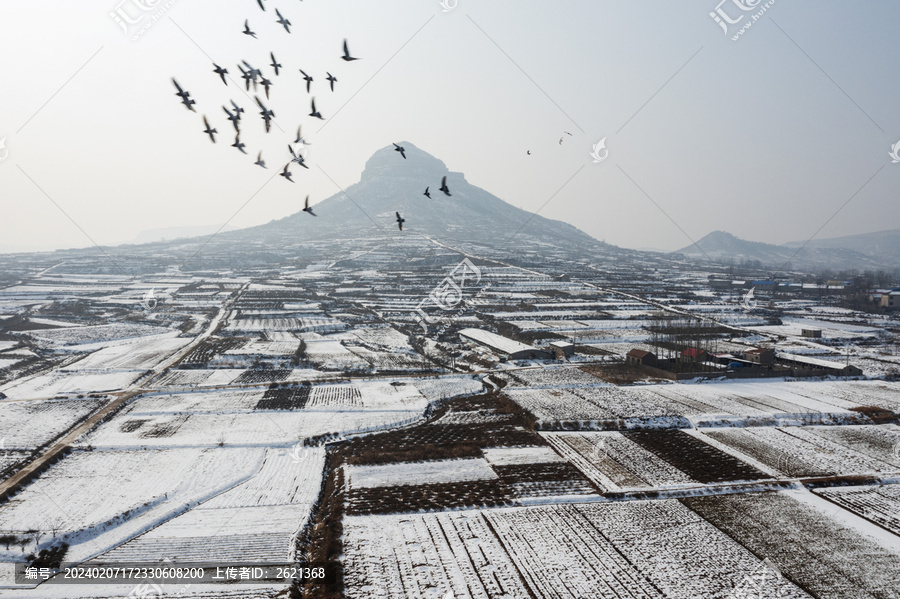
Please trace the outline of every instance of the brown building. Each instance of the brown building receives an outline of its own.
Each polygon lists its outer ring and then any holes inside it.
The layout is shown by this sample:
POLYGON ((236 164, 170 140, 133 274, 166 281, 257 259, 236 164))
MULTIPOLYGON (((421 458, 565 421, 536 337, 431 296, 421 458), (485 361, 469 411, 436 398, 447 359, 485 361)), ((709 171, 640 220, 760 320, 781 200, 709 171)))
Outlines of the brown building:
POLYGON ((757 349, 753 349, 746 352, 746 359, 751 362, 762 365, 770 365, 775 363, 775 353, 772 349, 758 348, 757 349))
POLYGON ((639 367, 644 366, 656 367, 658 364, 657 356, 653 353, 648 351, 637 349, 631 349, 626 355, 626 364, 639 367))

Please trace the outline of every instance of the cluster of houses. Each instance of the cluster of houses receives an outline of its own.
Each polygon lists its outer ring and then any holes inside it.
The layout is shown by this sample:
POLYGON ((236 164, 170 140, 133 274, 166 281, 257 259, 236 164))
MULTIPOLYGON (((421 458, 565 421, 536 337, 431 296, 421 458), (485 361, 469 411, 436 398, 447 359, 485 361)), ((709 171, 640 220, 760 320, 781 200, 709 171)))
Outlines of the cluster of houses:
POLYGON ((862 370, 854 365, 802 355, 780 352, 767 348, 754 348, 741 353, 712 353, 696 348, 684 348, 676 358, 660 358, 652 352, 639 349, 631 349, 626 356, 626 362, 630 365, 646 370, 655 375, 673 379, 685 379, 703 375, 708 376, 717 373, 730 378, 747 378, 785 376, 797 377, 828 376, 848 377, 862 375, 862 370), (695 365, 695 368, 684 369, 685 364, 695 365))
POLYGON ((900 308, 900 288, 894 288, 890 289, 880 289, 873 291, 869 294, 869 300, 874 304, 880 307, 892 310, 900 308))
POLYGON ((819 296, 828 295, 845 295, 853 292, 855 288, 851 281, 829 281, 819 284, 788 281, 760 280, 739 280, 715 278, 711 277, 707 280, 711 289, 722 291, 744 291, 752 288, 760 295, 794 294, 819 296))

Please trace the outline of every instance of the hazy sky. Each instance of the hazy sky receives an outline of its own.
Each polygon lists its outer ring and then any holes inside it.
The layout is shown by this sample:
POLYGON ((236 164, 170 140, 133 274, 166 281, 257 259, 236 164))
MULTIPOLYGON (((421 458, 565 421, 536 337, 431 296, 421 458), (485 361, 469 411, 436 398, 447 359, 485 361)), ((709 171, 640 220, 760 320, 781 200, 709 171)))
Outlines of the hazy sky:
POLYGON ((726 34, 710 16, 718 0, 508 2, 460 0, 446 13, 438 0, 265 0, 266 13, 252 0, 217 2, 210 0, 1 0, 0 37, 5 82, 0 95, 0 159, 1 249, 20 250, 87 246, 130 242, 145 230, 181 226, 222 226, 246 203, 229 225, 243 228, 298 212, 307 192, 317 202, 356 182, 368 156, 395 140, 408 140, 444 161, 450 169, 514 205, 574 224, 599 239, 625 247, 680 248, 718 228, 770 244, 806 239, 826 223, 818 238, 900 227, 900 167, 887 155, 900 138, 900 53, 897 46, 900 6, 897 2, 776 2, 735 42, 732 37, 765 3, 746 13, 730 0, 720 6, 729 18, 745 17, 726 34), (269 103, 278 124, 266 135, 250 92, 218 80, 209 56, 238 80, 241 58, 260 68, 274 82, 269 103), (311 170, 294 168, 296 185, 275 175, 287 158, 286 146, 302 122, 311 170), (232 98, 246 109, 242 138, 252 157, 232 149, 233 131, 221 107, 232 98), (309 102, 298 67, 314 76, 313 91, 325 121, 308 118, 309 102), (172 75, 196 98, 197 115, 186 110, 175 96, 172 75), (118 12, 153 24, 139 35, 140 23, 124 32, 109 14, 118 12), (594 165, 588 152, 605 136, 608 160, 594 165), (202 113, 222 135, 214 146, 203 133, 202 113), (276 6, 294 24, 290 36, 274 20, 276 6), (343 38, 360 61, 340 61, 343 38), (285 69, 277 78, 268 65, 271 50, 285 69), (338 77, 335 92, 327 91, 326 70, 338 77), (241 34, 246 17, 259 39, 241 34), (252 165, 260 148, 269 170, 252 165))

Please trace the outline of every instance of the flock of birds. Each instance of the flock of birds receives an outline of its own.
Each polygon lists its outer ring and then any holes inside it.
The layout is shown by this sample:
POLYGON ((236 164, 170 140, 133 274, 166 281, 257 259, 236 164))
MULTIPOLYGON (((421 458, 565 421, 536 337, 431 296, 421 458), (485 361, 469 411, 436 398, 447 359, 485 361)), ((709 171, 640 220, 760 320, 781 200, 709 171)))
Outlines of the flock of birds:
MULTIPOLYGON (((275 83, 260 70, 243 59, 237 66, 245 85, 245 91, 249 92, 252 84, 254 96, 266 133, 270 132, 275 115, 274 110, 270 109, 257 93, 262 85, 267 103, 271 99, 270 92, 275 83)), ((278 174, 293 183, 292 163, 309 170, 303 151, 306 145, 311 145, 302 137, 300 124, 297 129, 296 137, 293 142, 287 144, 290 158, 278 174)), ((232 147, 247 155, 246 144, 241 141, 242 114, 246 111, 233 100, 229 100, 231 106, 222 105, 222 109, 235 130, 235 138, 232 147)), ((181 103, 189 110, 196 113, 194 106, 196 102, 173 76, 172 81, 177 91, 175 95, 181 98, 181 103)), ((212 143, 217 143, 218 130, 210 124, 208 117, 202 114, 204 128, 203 133, 209 137, 212 143)), ((213 62, 213 73, 220 78, 225 87, 229 86, 228 69, 213 62)), ((284 67, 276 58, 273 52, 269 52, 270 64, 275 78, 280 77, 284 67)), ((284 28, 287 33, 291 33, 291 22, 275 7, 276 22, 284 28)), ((347 40, 343 40, 341 60, 351 62, 360 59, 351 54, 347 40)), ((315 95, 310 98, 310 110, 309 117, 326 120, 316 106, 315 95)), ((302 69, 298 69, 305 83, 307 94, 311 94, 311 88, 314 78, 302 69)), ((258 40, 256 32, 252 30, 249 18, 244 21, 243 34, 258 40)), ((333 92, 338 79, 328 71, 324 79, 328 82, 330 91, 333 92)), ((262 168, 268 168, 260 150, 254 164, 262 168)), ((445 175, 439 190, 447 196, 451 196, 445 175)), ((309 195, 305 200, 303 211, 313 216, 317 216, 309 205, 309 195)), ((406 160, 406 149, 394 142, 395 150, 406 160)), ((396 211, 396 220, 399 230, 403 230, 404 218, 396 211)), ((266 11, 265 0, 255 0, 262 11, 266 11)), ((431 199, 430 186, 427 186, 423 195, 431 199)))

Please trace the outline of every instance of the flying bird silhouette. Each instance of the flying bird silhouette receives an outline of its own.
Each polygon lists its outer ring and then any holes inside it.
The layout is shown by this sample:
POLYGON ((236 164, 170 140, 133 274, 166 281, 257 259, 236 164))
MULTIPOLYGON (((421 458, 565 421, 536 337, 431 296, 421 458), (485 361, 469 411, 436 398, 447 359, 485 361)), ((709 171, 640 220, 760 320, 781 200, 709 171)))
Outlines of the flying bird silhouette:
POLYGON ((240 132, 239 122, 240 120, 240 113, 233 113, 226 108, 228 107, 222 106, 223 110, 226 112, 228 120, 232 122, 236 132, 240 132))
POLYGON ((324 120, 324 119, 319 111, 317 111, 315 103, 315 99, 314 96, 311 100, 311 112, 309 116, 317 118, 324 120))
POLYGON ((245 20, 245 27, 243 31, 244 34, 252 37, 256 40, 256 33, 251 30, 248 23, 248 20, 245 20))
POLYGON ((231 146, 236 148, 240 151, 245 154, 247 154, 248 153, 244 150, 245 144, 240 141, 240 133, 238 133, 235 138, 235 143, 231 146))
POLYGON ((192 105, 196 103, 194 99, 190 99, 190 92, 184 91, 173 76, 172 81, 178 91, 175 95, 180 97, 183 104, 191 111, 196 112, 192 105))
POLYGON ((261 9, 264 11, 266 10, 264 5, 263 4, 263 0, 257 0, 257 2, 261 9))
POLYGON ((305 163, 305 159, 302 154, 300 154, 294 151, 290 144, 288 146, 290 153, 292 157, 292 161, 297 163, 304 168, 309 168, 305 163))
POLYGON ((430 187, 426 187, 426 189, 423 195, 431 199, 430 190, 429 192, 430 187))
POLYGON ((309 76, 306 72, 301 69, 299 69, 299 70, 303 76, 306 82, 306 86, 308 94, 310 91, 310 87, 312 80, 313 82, 313 77, 309 76))
POLYGON ((276 7, 275 12, 278 17, 277 22, 283 26, 288 33, 290 33, 290 28, 291 22, 283 17, 276 7))
POLYGON ((358 60, 358 58, 351 56, 348 48, 348 44, 346 39, 344 39, 343 44, 343 55, 341 58, 346 61, 358 60))
POLYGON ((258 158, 255 164, 263 168, 267 168, 264 160, 262 160, 261 154, 261 150, 258 154, 258 158))
POLYGON ((297 130, 297 134, 296 138, 294 142, 296 144, 301 144, 301 146, 306 145, 312 145, 307 142, 301 135, 301 133, 302 125, 299 125, 297 130))
POLYGON ((290 162, 284 166, 283 171, 279 174, 284 177, 288 180, 292 182, 294 182, 292 178, 292 174, 289 170, 290 162))
POLYGON ((204 133, 207 133, 214 144, 216 142, 214 134, 218 133, 216 128, 212 128, 211 129, 206 116, 204 114, 203 119, 205 127, 204 133))
POLYGON ((328 72, 326 72, 327 76, 326 78, 330 83, 330 88, 333 93, 334 90, 334 83, 337 82, 337 78, 332 75, 328 72))
POLYGON ((263 85, 267 99, 269 99, 269 88, 273 85, 271 81, 263 77, 260 82, 261 85, 263 85))
POLYGON ((241 77, 245 80, 246 91, 249 91, 250 87, 250 83, 252 78, 251 74, 243 69, 239 64, 238 67, 241 72, 241 77))
POLYGON ((309 205, 309 195, 307 195, 305 201, 305 205, 303 209, 303 211, 308 213, 313 216, 317 216, 309 205))
POLYGON ((442 185, 439 190, 443 192, 446 196, 451 196, 451 194, 447 185, 446 180, 446 176, 444 176, 442 180, 442 185))
POLYGON ((270 52, 270 57, 272 61, 270 65, 271 66, 273 67, 276 76, 279 76, 279 69, 283 67, 282 66, 281 64, 277 62, 276 58, 274 56, 273 52, 270 52))
POLYGON ((220 76, 223 83, 227 86, 227 81, 224 76, 229 72, 226 68, 221 67, 215 63, 213 63, 215 68, 214 72, 220 76))
POLYGON ((239 120, 240 118, 240 114, 244 112, 244 109, 240 107, 232 100, 230 100, 231 103, 238 117, 239 120))
POLYGON ((260 114, 265 123, 266 130, 267 134, 270 130, 272 117, 275 117, 275 112, 271 110, 266 107, 261 101, 258 96, 254 96, 257 103, 261 109, 260 114))
POLYGON ((403 229, 403 224, 405 221, 397 211, 396 214, 396 221, 398 225, 400 231, 404 230, 403 229))
POLYGON ((395 151, 400 153, 403 158, 406 159, 405 152, 405 148, 396 144, 397 143, 392 143, 395 147, 395 151))

